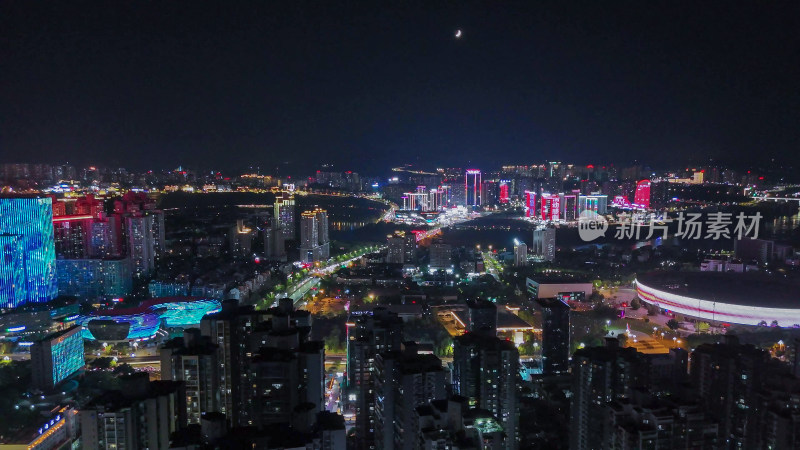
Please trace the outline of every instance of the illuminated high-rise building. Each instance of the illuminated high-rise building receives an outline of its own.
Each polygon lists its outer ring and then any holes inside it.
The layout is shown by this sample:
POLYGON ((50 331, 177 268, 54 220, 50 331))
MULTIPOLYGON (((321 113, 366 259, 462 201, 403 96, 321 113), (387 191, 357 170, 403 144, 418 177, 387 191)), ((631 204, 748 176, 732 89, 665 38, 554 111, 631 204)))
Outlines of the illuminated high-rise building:
POLYGON ((499 204, 508 204, 510 199, 510 180, 501 180, 499 187, 499 204))
POLYGON ((120 219, 116 216, 109 216, 101 219, 97 219, 91 222, 88 239, 89 251, 89 257, 94 258, 106 258, 123 256, 122 247, 120 240, 119 231, 120 227, 118 225, 120 219))
POLYGON ((541 214, 540 216, 542 220, 552 221, 556 221, 560 220, 560 199, 558 194, 543 194, 541 200, 541 214))
POLYGON ((403 194, 401 198, 403 204, 402 209, 405 210, 412 210, 413 203, 411 202, 415 201, 411 199, 410 195, 411 194, 407 192, 403 194))
POLYGON ((317 208, 311 211, 306 211, 301 214, 300 225, 300 230, 301 234, 300 245, 301 260, 307 263, 311 263, 328 259, 329 255, 328 224, 327 211, 317 208))
POLYGON ((432 189, 429 191, 428 202, 428 211, 437 211, 441 210, 444 206, 443 201, 443 191, 440 189, 432 189))
POLYGON ((639 207, 649 209, 651 196, 650 192, 651 188, 651 184, 650 180, 645 179, 638 182, 636 186, 635 194, 634 199, 634 204, 639 207))
POLYGON ((136 449, 163 449, 170 448, 171 436, 186 425, 184 385, 176 381, 150 381, 147 372, 138 372, 132 375, 118 377, 121 389, 106 391, 81 407, 80 414, 81 447, 86 449, 109 450, 136 449))
POLYGON ((426 190, 426 186, 418 186, 415 192, 407 192, 403 194, 403 210, 415 210, 428 211, 430 210, 429 203, 429 194, 426 190))
POLYGON ((465 177, 465 206, 470 207, 476 207, 481 205, 482 194, 481 190, 482 188, 481 171, 477 169, 467 169, 465 177))
POLYGON ((376 356, 381 353, 400 350, 403 339, 403 320, 383 307, 378 307, 369 313, 362 315, 347 325, 347 360, 346 383, 347 400, 355 411, 355 448, 359 450, 375 448, 375 437, 376 417, 375 413, 376 391, 376 356))
POLYGON ((570 342, 570 306, 560 299, 552 298, 541 298, 536 300, 542 310, 542 361, 543 373, 547 375, 564 374, 569 372, 570 342))
POLYGON ((153 217, 139 214, 125 217, 125 224, 127 252, 133 264, 134 275, 138 277, 148 276, 155 267, 155 245, 152 225, 153 217))
MULTIPOLYGON (((153 217, 151 224, 153 229, 154 249, 157 257, 164 249, 163 226, 163 212, 152 209, 155 204, 145 197, 148 209, 144 209, 141 204, 117 200, 118 212, 112 215, 106 215, 103 209, 103 203, 89 194, 74 201, 66 199, 58 199, 53 196, 53 221, 56 258, 63 259, 107 258, 124 256, 124 246, 120 241, 120 236, 123 232, 120 221, 127 211, 138 211, 153 217)), ((127 196, 130 201, 135 197, 127 196)))
POLYGON ((552 179, 563 180, 565 175, 565 165, 560 162, 547 162, 547 176, 552 179))
POLYGON ((27 289, 25 277, 25 262, 21 236, 16 235, 0 234, 0 306, 5 307, 14 307, 27 301, 27 289))
POLYGON ((342 172, 327 171, 323 171, 317 170, 315 178, 317 184, 323 185, 329 187, 336 188, 340 188, 344 186, 345 182, 342 172))
MULTIPOLYGON (((310 428, 313 423, 313 418, 323 407, 324 387, 324 343, 320 341, 301 342, 297 345, 294 337, 288 347, 269 345, 260 347, 249 362, 250 388, 247 393, 254 400, 249 419, 256 428, 290 423, 293 418, 304 422, 301 426, 310 428), (303 411, 306 417, 298 416, 298 411, 303 411)), ((297 335, 291 328, 282 330, 297 335)))
POLYGON ((494 180, 483 180, 481 188, 481 195, 480 204, 488 206, 494 206, 499 204, 499 195, 500 191, 498 182, 494 180))
POLYGON ((93 194, 88 194, 83 197, 76 199, 73 214, 82 216, 87 215, 98 219, 104 212, 103 206, 103 202, 95 198, 93 194))
POLYGON ((301 259, 303 262, 312 263, 319 260, 318 248, 318 229, 316 223, 316 215, 310 211, 306 211, 301 214, 300 223, 300 245, 301 259))
POLYGON ((110 298, 124 297, 130 294, 132 290, 132 264, 129 258, 116 258, 114 259, 64 259, 57 260, 57 275, 59 295, 75 296, 83 299, 110 298))
POLYGON ((417 442, 409 442, 407 434, 397 432, 398 429, 409 431, 417 427, 417 408, 432 401, 445 398, 447 372, 443 369, 441 360, 432 354, 422 353, 418 344, 411 342, 404 342, 401 351, 393 351, 378 353, 375 357, 375 391, 378 401, 375 402, 375 447, 382 449, 419 449, 417 442))
POLYGON ((155 209, 155 202, 144 195, 130 193, 115 201, 115 213, 107 216, 103 209, 103 203, 90 194, 76 200, 51 197, 53 201, 53 222, 57 269, 58 291, 60 295, 76 296, 86 299, 121 297, 130 294, 132 287, 132 258, 136 259, 140 276, 153 268, 158 253, 155 248, 159 240, 154 237, 163 233, 163 213, 155 209), (120 242, 120 236, 125 236, 125 242, 120 242), (156 225, 160 216, 162 225, 156 225))
POLYGON ((246 226, 243 220, 239 219, 235 225, 229 230, 229 242, 232 256, 236 258, 247 258, 251 256, 252 252, 252 240, 255 233, 253 229, 246 226))
POLYGON ((537 212, 538 210, 536 206, 536 193, 532 191, 525 191, 525 207, 526 217, 534 217, 534 218, 538 216, 537 212))
POLYGON ((764 414, 764 404, 760 403, 759 390, 768 388, 768 381, 770 354, 766 351, 751 345, 740 344, 738 337, 728 334, 723 342, 713 344, 707 343, 699 345, 691 354, 691 364, 690 377, 693 385, 697 387, 698 403, 705 408, 720 425, 720 436, 724 436, 728 444, 725 448, 792 448, 792 445, 772 447, 760 441, 759 424, 759 414, 764 414))
POLYGON ((242 385, 247 401, 242 406, 249 406, 247 423, 256 427, 261 427, 292 422, 300 428, 310 427, 314 421, 313 417, 324 408, 325 387, 324 342, 311 340, 308 331, 310 327, 310 314, 306 311, 294 310, 291 298, 279 299, 277 307, 270 310, 267 320, 255 326, 251 333, 241 332, 243 338, 249 341, 247 359, 247 381, 242 385))
POLYGON ((165 227, 165 220, 163 211, 147 211, 146 213, 151 219, 151 225, 153 240, 154 240, 153 244, 156 260, 166 253, 165 227))
POLYGON ((413 262, 416 250, 416 236, 410 232, 398 232, 393 235, 389 235, 387 239, 387 246, 388 246, 386 262, 389 263, 401 264, 413 262))
POLYGON ((513 450, 518 448, 519 424, 519 407, 517 389, 517 381, 519 366, 519 353, 512 342, 482 333, 469 332, 454 339, 453 366, 453 391, 458 395, 465 397, 469 405, 491 412, 505 431, 506 439, 504 448, 513 450))
MULTIPOLYGON (((116 226, 122 226, 122 231, 118 234, 125 237, 125 245, 131 244, 129 238, 132 230, 127 227, 128 223, 125 219, 129 217, 147 217, 145 225, 150 230, 145 233, 149 236, 154 261, 166 252, 164 216, 164 212, 156 208, 155 200, 143 193, 130 191, 126 193, 121 199, 114 200, 114 215, 118 217, 121 222, 116 226)), ((131 248, 127 246, 127 251, 131 253, 131 248)), ((129 253, 130 256, 135 259, 135 255, 129 253)), ((142 230, 136 230, 138 233, 142 230)))
POLYGON ((441 185, 438 189, 441 195, 441 207, 449 207, 454 206, 452 186, 448 185, 441 185))
POLYGON ((320 256, 322 260, 327 260, 330 256, 329 224, 327 211, 319 208, 315 208, 314 213, 315 213, 318 239, 318 244, 320 248, 321 255, 320 256))
POLYGON ((223 302, 221 311, 203 317, 200 324, 201 333, 210 338, 211 342, 217 345, 217 360, 219 364, 220 400, 220 410, 232 425, 246 426, 248 422, 248 414, 253 406, 253 399, 249 392, 250 378, 248 371, 248 358, 250 351, 247 344, 248 337, 259 324, 271 317, 266 311, 256 311, 253 306, 239 306, 237 300, 228 300, 223 302))
POLYGON ((573 194, 566 194, 563 193, 559 194, 560 202, 560 215, 562 220, 569 221, 573 221, 577 220, 577 196, 573 194))
POLYGON ((26 303, 46 302, 56 297, 57 293, 54 235, 52 216, 52 200, 48 198, 0 198, 0 241, 4 257, 0 262, 0 307, 14 307, 26 303), (25 280, 20 287, 19 280, 25 280))
POLYGON ((514 266, 527 266, 527 246, 525 243, 515 239, 514 248, 514 266))
POLYGON ((430 245, 430 249, 429 268, 437 270, 444 269, 444 270, 452 268, 452 245, 439 242, 435 242, 430 245))
POLYGON ((605 195, 594 194, 590 195, 582 195, 578 197, 578 211, 579 215, 585 211, 591 211, 603 215, 607 213, 607 209, 608 197, 605 195))
POLYGON ((552 261, 555 259, 556 247, 556 230, 552 227, 541 227, 534 230, 533 233, 532 253, 537 257, 545 261, 552 261))
POLYGON ((635 388, 641 386, 641 376, 643 372, 643 357, 632 347, 621 347, 615 338, 606 338, 606 347, 590 347, 579 349, 574 353, 571 362, 571 370, 573 382, 570 415, 570 443, 569 448, 578 450, 599 448, 603 441, 605 424, 597 418, 604 417, 606 405, 612 401, 631 398, 634 394, 635 388))
POLYGON ((276 195, 273 207, 273 219, 275 222, 274 226, 282 235, 284 240, 293 240, 296 238, 295 225, 295 200, 293 195, 287 192, 282 192, 276 195))
POLYGON ((470 333, 479 334, 491 337, 496 337, 497 333, 497 326, 498 314, 496 304, 486 299, 479 298, 467 300, 468 314, 468 321, 466 325, 466 331, 470 333))
POLYGON ((49 390, 56 386, 80 369, 85 365, 84 354, 84 346, 80 324, 67 329, 50 335, 34 343, 31 349, 32 379, 34 386, 44 390, 49 390))
POLYGON ((274 247, 273 229, 271 227, 267 227, 262 230, 263 245, 263 252, 267 258, 271 258, 275 256, 274 247))
POLYGON ((84 258, 89 255, 89 237, 93 219, 91 218, 71 218, 67 217, 54 217, 54 242, 57 258, 62 259, 75 259, 84 258))
POLYGON ((220 411, 220 402, 219 389, 220 365, 218 358, 217 346, 209 336, 201 336, 199 329, 192 328, 184 330, 183 338, 174 338, 160 348, 161 370, 162 380, 175 381, 183 381, 185 387, 186 403, 186 419, 189 424, 200 424, 203 413, 216 412, 220 411))

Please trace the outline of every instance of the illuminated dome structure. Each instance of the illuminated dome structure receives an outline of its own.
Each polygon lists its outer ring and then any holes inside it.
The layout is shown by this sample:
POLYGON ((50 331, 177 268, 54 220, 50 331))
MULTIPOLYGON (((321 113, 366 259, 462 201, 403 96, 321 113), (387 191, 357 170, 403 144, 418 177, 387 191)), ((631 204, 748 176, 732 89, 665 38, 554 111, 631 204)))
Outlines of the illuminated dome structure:
POLYGON ((152 338, 162 327, 171 328, 184 328, 198 325, 203 316, 220 311, 222 302, 214 299, 204 299, 189 297, 177 297, 175 298, 163 298, 147 300, 138 307, 134 308, 121 308, 101 311, 88 315, 79 317, 76 322, 82 326, 82 334, 85 339, 109 341, 130 340, 140 340, 152 338))
POLYGON ((789 327, 800 327, 800 285, 797 281, 761 274, 708 272, 652 272, 637 277, 636 288, 639 297, 643 302, 654 305, 674 313, 716 323, 789 327))

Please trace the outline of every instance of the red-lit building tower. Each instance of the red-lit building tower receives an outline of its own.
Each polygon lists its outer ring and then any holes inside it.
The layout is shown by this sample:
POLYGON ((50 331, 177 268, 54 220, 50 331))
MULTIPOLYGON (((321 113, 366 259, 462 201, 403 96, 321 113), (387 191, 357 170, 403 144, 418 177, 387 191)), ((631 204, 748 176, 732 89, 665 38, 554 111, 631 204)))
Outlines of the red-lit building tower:
POLYGON ((544 220, 555 221, 560 219, 560 199, 558 194, 542 194, 541 207, 541 218, 544 220))
POLYGON ((636 186, 634 201, 634 204, 638 207, 646 209, 650 209, 651 188, 651 184, 650 180, 646 179, 638 182, 636 186))
POLYGON ((501 180, 499 187, 499 204, 505 204, 509 203, 509 186, 510 182, 506 180, 501 180))
POLYGON ((535 192, 529 191, 525 191, 525 205, 526 217, 537 217, 536 198, 535 192))
POLYGON ((103 202, 97 199, 91 193, 74 201, 58 198, 52 195, 54 239, 57 259, 80 259, 107 256, 97 249, 97 243, 94 234, 98 224, 107 220, 103 208, 103 202))

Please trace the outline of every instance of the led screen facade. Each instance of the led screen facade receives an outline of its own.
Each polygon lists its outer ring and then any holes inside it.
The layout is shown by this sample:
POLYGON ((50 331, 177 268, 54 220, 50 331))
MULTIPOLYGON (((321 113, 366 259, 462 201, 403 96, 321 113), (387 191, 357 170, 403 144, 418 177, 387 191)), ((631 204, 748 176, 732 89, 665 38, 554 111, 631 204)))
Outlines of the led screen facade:
POLYGON ((85 365, 84 354, 84 347, 83 336, 77 328, 72 332, 67 333, 53 340, 51 346, 53 374, 53 385, 56 385, 80 369, 85 365))
POLYGON ((18 306, 25 303, 35 303, 46 302, 57 297, 56 262, 51 198, 0 198, 0 234, 3 238, 2 247, 3 257, 0 261, 0 305, 8 308, 18 306), (21 287, 16 283, 22 277, 25 281, 21 287), (16 252, 21 252, 21 265, 19 257, 16 252), (11 241, 16 237, 16 242, 11 241))

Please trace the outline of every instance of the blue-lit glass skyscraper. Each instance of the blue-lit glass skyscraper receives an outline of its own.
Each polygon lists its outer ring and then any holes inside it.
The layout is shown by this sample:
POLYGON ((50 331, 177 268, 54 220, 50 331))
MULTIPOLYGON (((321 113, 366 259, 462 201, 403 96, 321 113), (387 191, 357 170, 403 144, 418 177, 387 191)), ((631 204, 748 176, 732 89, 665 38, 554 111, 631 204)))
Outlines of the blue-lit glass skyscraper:
POLYGON ((5 307, 16 304, 19 300, 18 299, 26 299, 26 290, 24 272, 24 262, 22 246, 20 236, 14 235, 0 234, 0 307, 5 307))
POLYGON ((32 383, 35 387, 47 390, 53 388, 80 369, 85 365, 84 354, 84 345, 81 325, 76 325, 48 336, 32 344, 31 349, 32 383))
POLYGON ((47 302, 57 296, 56 263, 51 198, 0 198, 0 307, 15 307, 25 303, 47 302))

